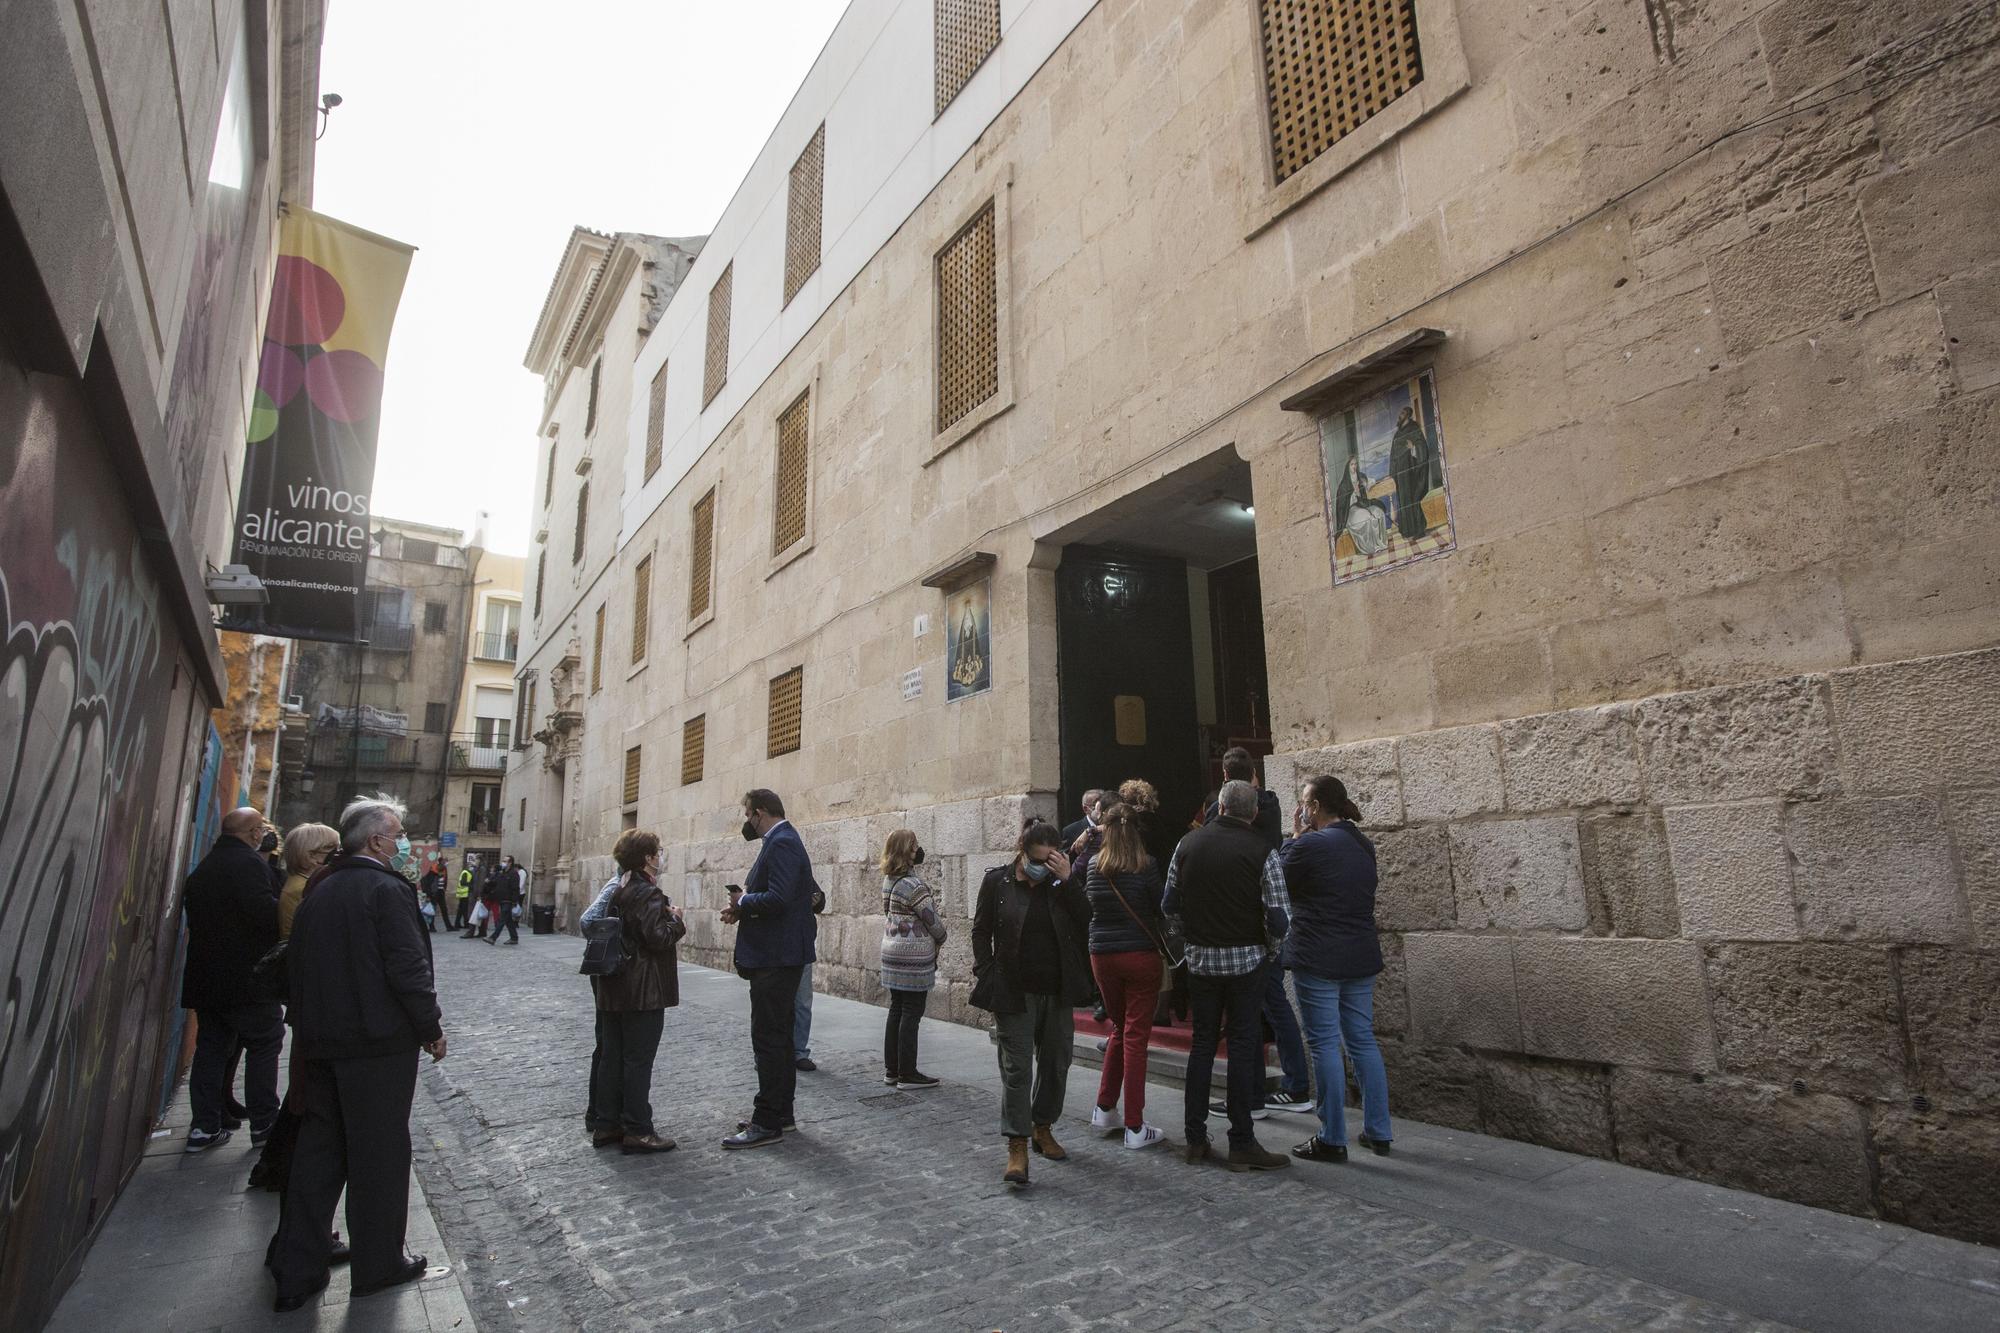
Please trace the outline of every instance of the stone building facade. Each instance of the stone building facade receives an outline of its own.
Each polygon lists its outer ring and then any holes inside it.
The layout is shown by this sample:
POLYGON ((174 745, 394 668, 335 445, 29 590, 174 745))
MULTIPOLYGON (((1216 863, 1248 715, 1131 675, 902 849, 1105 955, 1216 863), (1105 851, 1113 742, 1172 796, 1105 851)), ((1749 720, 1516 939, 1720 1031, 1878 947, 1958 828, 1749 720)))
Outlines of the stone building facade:
POLYGON ((497 863, 501 840, 502 780, 514 746, 513 728, 517 711, 512 679, 519 656, 524 560, 519 556, 484 550, 484 539, 476 534, 473 544, 471 606, 450 740, 450 768, 440 832, 455 834, 457 863, 474 854, 483 866, 497 863))
MULTIPOLYGON (((1224 743, 1266 751, 1266 781, 1288 804, 1300 778, 1329 770, 1358 792, 1380 846, 1380 921, 1391 961, 1377 1000, 1394 1102, 1402 1112, 1988 1241, 2000 1240, 2000 103, 1992 77, 1996 10, 1940 0, 1887 10, 1855 0, 1311 3, 876 0, 853 5, 632 365, 615 546, 578 616, 530 619, 546 688, 508 792, 537 856, 557 819, 566 865, 588 881, 622 825, 654 827, 667 842, 694 957, 728 958, 730 932, 715 917, 753 850, 734 832, 745 789, 783 792, 834 901, 821 926, 823 989, 875 996, 878 883, 870 864, 891 828, 916 830, 953 931, 933 1012, 968 1022, 968 913, 982 871, 1006 857, 1025 811, 1068 815, 1084 786, 1145 776, 1177 818, 1211 785, 1224 743), (1353 81, 1332 10, 1353 11, 1376 52, 1353 81), (558 803, 515 781, 563 757, 558 803)), ((570 546, 564 505, 551 507, 551 549, 570 546)))

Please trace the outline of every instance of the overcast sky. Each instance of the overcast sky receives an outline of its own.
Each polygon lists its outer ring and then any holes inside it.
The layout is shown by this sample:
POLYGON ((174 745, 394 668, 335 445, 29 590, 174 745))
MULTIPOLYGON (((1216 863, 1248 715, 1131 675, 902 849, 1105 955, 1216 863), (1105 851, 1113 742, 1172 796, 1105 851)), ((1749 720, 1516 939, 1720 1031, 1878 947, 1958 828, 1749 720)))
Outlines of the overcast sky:
POLYGON ((709 232, 846 6, 844 0, 565 0, 505 0, 479 5, 428 0, 330 0, 320 87, 343 97, 317 147, 316 209, 417 246, 389 352, 374 498, 377 513, 471 529, 478 511, 488 510, 491 549, 526 554, 542 383, 521 366, 529 338, 572 225, 689 236, 709 232))

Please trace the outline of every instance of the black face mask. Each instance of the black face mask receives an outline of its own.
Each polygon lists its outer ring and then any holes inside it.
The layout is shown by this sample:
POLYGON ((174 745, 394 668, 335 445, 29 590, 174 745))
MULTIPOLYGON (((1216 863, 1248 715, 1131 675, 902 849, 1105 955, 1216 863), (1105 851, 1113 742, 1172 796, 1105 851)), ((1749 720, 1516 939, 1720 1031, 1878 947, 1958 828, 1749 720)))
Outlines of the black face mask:
POLYGON ((747 817, 741 829, 744 840, 749 841, 756 841, 761 837, 754 822, 747 817))
POLYGON ((924 863, 925 859, 925 850, 920 847, 916 851, 913 858, 913 864, 920 865, 924 863))

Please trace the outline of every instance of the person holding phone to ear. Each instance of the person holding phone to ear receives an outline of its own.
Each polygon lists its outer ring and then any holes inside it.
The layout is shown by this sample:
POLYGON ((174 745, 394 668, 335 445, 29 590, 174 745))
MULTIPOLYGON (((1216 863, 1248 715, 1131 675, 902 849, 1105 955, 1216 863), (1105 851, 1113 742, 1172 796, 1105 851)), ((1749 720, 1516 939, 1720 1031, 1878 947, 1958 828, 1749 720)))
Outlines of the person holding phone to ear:
POLYGON ((818 889, 802 839, 786 818, 782 799, 769 789, 753 789, 743 797, 743 837, 763 844, 742 888, 731 886, 730 904, 721 914, 722 923, 738 927, 733 957, 738 971, 750 984, 752 1043, 759 1084, 752 1113, 722 1145, 733 1150, 775 1145, 795 1123, 794 1101, 798 1071, 794 1043, 801 973, 816 958, 817 921, 811 904, 818 889))

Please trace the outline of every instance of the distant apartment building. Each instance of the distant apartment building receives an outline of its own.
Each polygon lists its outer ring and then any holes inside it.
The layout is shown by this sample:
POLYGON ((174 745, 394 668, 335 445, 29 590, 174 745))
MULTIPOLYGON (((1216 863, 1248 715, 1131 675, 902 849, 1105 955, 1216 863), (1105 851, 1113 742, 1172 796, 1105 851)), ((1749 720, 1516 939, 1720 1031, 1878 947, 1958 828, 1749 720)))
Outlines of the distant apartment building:
POLYGON ((457 865, 468 855, 477 855, 481 864, 492 864, 500 851, 502 827, 502 782, 514 743, 515 698, 514 677, 520 644, 524 558, 477 549, 473 571, 471 616, 450 736, 449 761, 450 766, 440 838, 455 845, 444 849, 457 865))

